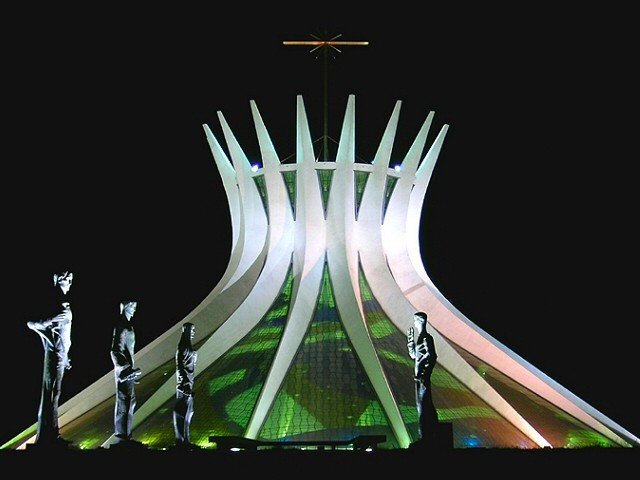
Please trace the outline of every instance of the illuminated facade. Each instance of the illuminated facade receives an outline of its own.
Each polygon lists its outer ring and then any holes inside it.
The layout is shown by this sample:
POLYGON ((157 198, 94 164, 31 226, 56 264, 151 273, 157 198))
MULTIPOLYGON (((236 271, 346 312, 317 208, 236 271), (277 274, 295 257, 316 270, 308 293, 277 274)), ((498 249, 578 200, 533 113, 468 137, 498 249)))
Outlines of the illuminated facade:
MULTIPOLYGON (((355 163, 355 98, 348 100, 335 162, 316 161, 302 97, 297 98, 296 163, 281 163, 254 102, 251 106, 263 164, 253 168, 221 113, 219 117, 227 149, 223 149, 207 124, 204 128, 228 198, 233 231, 232 250, 226 272, 207 298, 181 321, 136 354, 136 366, 146 373, 137 387, 138 407, 134 419, 133 437, 156 449, 173 445, 172 411, 175 395, 174 354, 184 320, 196 324, 194 344, 199 353, 195 384, 195 412, 191 425, 191 441, 206 447, 210 435, 228 435, 267 440, 342 440, 361 435, 386 435, 386 448, 405 448, 418 437, 412 363, 406 351, 406 333, 415 311, 426 311, 439 356, 432 378, 434 401, 441 421, 453 423, 454 447, 528 448, 638 445, 638 439, 477 327, 443 297, 424 271, 419 244, 420 217, 428 183, 447 131, 445 124, 423 157, 433 112, 429 113, 399 169, 389 167, 390 157, 400 112, 400 101, 396 104, 372 163, 355 163)), ((107 446, 112 441, 114 397, 112 371, 60 406, 61 435, 84 448, 107 446)), ((2 447, 19 448, 34 440, 35 424, 2 447)))

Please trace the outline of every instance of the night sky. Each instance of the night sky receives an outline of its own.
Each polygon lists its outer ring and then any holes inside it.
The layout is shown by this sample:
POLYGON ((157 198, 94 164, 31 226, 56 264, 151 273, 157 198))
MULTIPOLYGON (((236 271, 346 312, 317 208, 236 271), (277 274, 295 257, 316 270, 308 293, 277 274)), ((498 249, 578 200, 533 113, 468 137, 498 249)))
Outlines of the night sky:
POLYGON ((3 252, 4 347, 0 353, 5 369, 0 444, 36 421, 42 369, 42 348, 38 336, 26 328, 57 267, 68 267, 74 271, 72 369, 65 374, 62 403, 112 369, 108 351, 119 299, 130 294, 140 299, 135 320, 138 350, 185 317, 214 288, 226 268, 231 246, 231 226, 226 197, 201 125, 207 123, 223 144, 217 112, 221 110, 250 159, 259 153, 248 101, 255 99, 281 159, 295 153, 295 95, 303 95, 314 140, 322 136, 322 62, 306 47, 282 46, 282 41, 342 34, 342 40, 369 40, 370 46, 346 48, 329 61, 329 136, 338 139, 348 94, 356 96, 356 151, 359 161, 371 161, 396 100, 403 100, 393 160, 401 161, 429 111, 436 111, 428 144, 444 124, 451 126, 428 189, 422 218, 421 241, 424 264, 436 287, 468 318, 512 350, 635 435, 640 435, 640 420, 631 391, 637 381, 637 232, 636 118, 628 115, 638 107, 624 26, 615 28, 622 15, 598 12, 478 11, 375 13, 365 16, 307 14, 284 21, 262 13, 148 11, 139 15, 104 12, 98 14, 63 12, 18 13, 7 19, 12 33, 3 61, 3 252), (614 27, 606 34, 598 25, 614 27))

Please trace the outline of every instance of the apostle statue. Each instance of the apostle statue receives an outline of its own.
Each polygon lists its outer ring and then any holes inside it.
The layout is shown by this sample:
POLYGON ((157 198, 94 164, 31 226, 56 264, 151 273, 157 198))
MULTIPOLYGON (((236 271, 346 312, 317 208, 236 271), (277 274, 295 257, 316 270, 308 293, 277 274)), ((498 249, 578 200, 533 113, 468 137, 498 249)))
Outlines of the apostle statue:
POLYGON ((414 326, 408 329, 407 338, 408 355, 414 360, 414 374, 417 412, 419 419, 418 428, 421 441, 427 440, 436 433, 438 426, 438 414, 433 402, 431 387, 431 375, 436 363, 437 356, 433 337, 427 331, 427 314, 423 312, 417 312, 413 314, 414 326))
POLYGON ((111 350, 110 354, 114 367, 114 372, 116 392, 116 399, 114 415, 114 424, 115 444, 132 444, 137 443, 132 438, 132 428, 133 416, 136 404, 135 385, 141 374, 140 368, 134 368, 135 334, 132 319, 137 308, 137 301, 131 300, 125 300, 120 303, 120 315, 114 327, 111 350))
POLYGON ((176 365, 176 400, 173 413, 173 421, 175 436, 176 446, 183 447, 192 447, 190 440, 190 425, 193 414, 194 393, 193 389, 194 383, 194 376, 197 359, 197 353, 192 344, 192 340, 195 334, 195 326, 189 322, 183 323, 181 336, 177 346, 175 357, 176 365))
POLYGON ((52 301, 48 305, 46 315, 42 318, 27 322, 28 328, 36 332, 41 339, 44 351, 44 360, 40 403, 38 413, 37 434, 35 443, 40 446, 59 446, 66 447, 70 442, 60 437, 58 421, 58 409, 63 377, 66 370, 71 368, 69 357, 69 351, 71 344, 72 311, 67 295, 71 287, 73 279, 73 273, 68 271, 61 271, 53 275, 54 293, 52 301))

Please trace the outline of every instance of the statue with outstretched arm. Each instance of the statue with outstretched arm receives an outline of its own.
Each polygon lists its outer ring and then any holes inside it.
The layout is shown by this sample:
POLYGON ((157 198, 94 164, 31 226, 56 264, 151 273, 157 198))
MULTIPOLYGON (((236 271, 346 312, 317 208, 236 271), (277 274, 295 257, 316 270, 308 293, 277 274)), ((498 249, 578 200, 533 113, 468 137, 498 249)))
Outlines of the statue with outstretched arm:
POLYGON ((193 390, 195 369, 197 360, 197 353, 192 344, 192 340, 195 334, 195 326, 189 322, 183 323, 182 332, 177 348, 175 356, 176 366, 176 400, 173 413, 173 420, 176 444, 178 446, 191 446, 190 437, 190 425, 193 414, 194 392, 193 390))
POLYGON ((437 356, 433 337, 426 331, 427 315, 423 312, 415 312, 414 317, 414 326, 409 328, 407 335, 407 346, 409 355, 414 361, 414 373, 416 400, 416 404, 419 421, 418 425, 420 440, 424 440, 430 435, 435 435, 438 422, 437 410, 434 405, 431 389, 431 375, 436 363, 437 356))
POLYGON ((44 358, 40 405, 38 413, 37 434, 35 443, 39 445, 55 445, 66 446, 69 442, 60 437, 58 419, 58 408, 64 374, 65 370, 70 369, 69 351, 71 344, 72 311, 67 296, 72 284, 73 274, 67 270, 53 275, 56 298, 52 304, 51 314, 42 319, 27 322, 27 327, 37 333, 41 339, 44 351, 44 358))
POLYGON ((114 327, 111 350, 110 354, 114 367, 114 373, 116 392, 116 399, 114 415, 114 432, 116 439, 116 443, 133 443, 132 432, 133 416, 136 404, 135 385, 141 374, 140 368, 134 368, 135 332, 131 321, 137 308, 137 301, 122 301, 120 305, 120 315, 114 327))

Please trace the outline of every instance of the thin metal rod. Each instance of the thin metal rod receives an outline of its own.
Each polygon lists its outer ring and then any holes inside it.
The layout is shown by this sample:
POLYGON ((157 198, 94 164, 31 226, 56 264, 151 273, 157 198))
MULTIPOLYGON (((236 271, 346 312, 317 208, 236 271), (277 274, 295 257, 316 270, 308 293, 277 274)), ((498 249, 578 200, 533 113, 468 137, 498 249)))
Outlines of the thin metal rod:
POLYGON ((315 41, 283 41, 283 45, 313 46, 333 45, 350 46, 368 46, 370 42, 366 41, 328 41, 319 40, 315 41))
POLYGON ((329 49, 325 48, 323 53, 324 73, 323 71, 324 81, 324 85, 323 92, 324 90, 323 107, 324 116, 323 123, 323 129, 324 133, 323 138, 323 157, 324 161, 329 161, 328 142, 329 137, 328 134, 328 50, 329 49))
POLYGON ((317 40, 305 41, 282 41, 283 45, 314 46, 310 51, 311 53, 323 47, 323 127, 323 156, 322 154, 323 161, 329 161, 329 146, 328 123, 328 114, 329 106, 328 97, 329 93, 328 70, 328 65, 329 47, 339 53, 342 51, 336 46, 365 46, 369 45, 369 41, 349 41, 335 40, 343 35, 337 34, 329 40, 323 40, 312 34, 310 35, 317 40))

